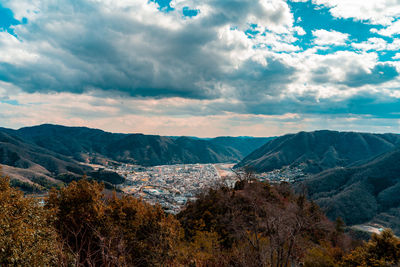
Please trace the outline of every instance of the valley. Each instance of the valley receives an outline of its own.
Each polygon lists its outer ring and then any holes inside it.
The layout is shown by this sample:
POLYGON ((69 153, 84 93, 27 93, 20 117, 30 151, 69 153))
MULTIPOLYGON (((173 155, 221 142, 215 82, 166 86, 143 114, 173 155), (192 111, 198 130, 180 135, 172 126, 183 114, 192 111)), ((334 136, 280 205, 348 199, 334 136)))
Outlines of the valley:
MULTIPOLYGON (((39 126, 27 127, 16 130, 4 128, 0 128, 0 166, 3 166, 4 173, 10 176, 25 191, 37 192, 46 190, 63 182, 69 183, 70 181, 80 179, 84 174, 91 178, 102 181, 110 180, 107 173, 99 174, 95 170, 100 166, 118 165, 123 164, 138 165, 147 167, 163 165, 186 164, 208 164, 238 162, 254 150, 274 138, 234 137, 222 137, 201 139, 189 137, 170 137, 153 135, 112 133, 84 127, 69 127, 57 125, 44 124, 39 126)), ((111 178, 110 188, 120 179, 111 178)))
POLYGON ((53 187, 62 187, 85 176, 90 180, 96 180, 105 184, 106 189, 117 189, 153 204, 159 202, 167 212, 177 213, 200 192, 223 184, 233 188, 236 181, 241 179, 241 170, 247 170, 258 180, 278 184, 284 182, 291 184, 297 190, 305 190, 309 198, 315 201, 332 221, 341 216, 347 225, 360 225, 389 227, 400 234, 399 164, 400 136, 396 134, 381 134, 329 131, 300 132, 273 138, 233 137, 201 138, 189 137, 168 137, 151 135, 110 133, 95 129, 54 125, 40 125, 16 130, 1 128, 0 133, 0 164, 3 173, 11 177, 11 184, 28 193, 44 193, 53 187))
POLYGON ((114 169, 117 173, 126 178, 126 182, 118 187, 123 191, 136 197, 139 197, 152 204, 159 203, 167 212, 176 213, 189 201, 193 201, 198 194, 204 190, 217 186, 222 181, 217 168, 217 164, 189 164, 167 165, 148 167, 144 167, 124 164, 114 169))
MULTIPOLYGON (((118 166, 106 166, 96 165, 97 168, 105 168, 106 171, 114 171, 126 179, 124 183, 117 186, 125 193, 140 198, 152 204, 159 204, 163 207, 165 211, 176 214, 184 207, 187 202, 196 200, 197 195, 208 190, 210 188, 217 188, 222 185, 232 188, 240 178, 241 172, 237 170, 233 169, 234 163, 229 164, 224 163, 220 164, 187 164, 165 165, 148 167, 128 164, 121 164, 118 166)), ((256 178, 259 181, 264 181, 278 184, 282 182, 287 182, 292 183, 304 177, 304 174, 300 168, 292 168, 286 167, 281 169, 263 173, 252 173, 252 178, 256 178)))

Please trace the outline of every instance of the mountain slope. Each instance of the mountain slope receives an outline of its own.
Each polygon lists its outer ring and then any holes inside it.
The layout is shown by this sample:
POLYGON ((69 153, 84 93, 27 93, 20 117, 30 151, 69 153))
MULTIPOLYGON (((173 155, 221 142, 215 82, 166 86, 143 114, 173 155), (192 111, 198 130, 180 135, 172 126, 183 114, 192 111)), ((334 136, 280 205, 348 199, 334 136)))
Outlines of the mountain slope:
POLYGON ((113 134, 105 132, 101 130, 85 128, 86 127, 66 127, 62 126, 45 124, 40 126, 26 127, 15 131, 22 138, 47 149, 68 156, 72 157, 80 161, 85 161, 87 154, 103 154, 108 143, 109 144, 115 142, 127 136, 123 134, 113 134))
POLYGON ((38 165, 43 167, 50 174, 58 174, 64 172, 70 172, 82 174, 84 168, 75 161, 69 158, 64 156, 40 147, 26 142, 18 138, 2 132, 0 132, 0 163, 6 165, 14 167, 27 169, 35 167, 38 165))
POLYGON ((390 151, 400 144, 400 135, 392 134, 378 134, 347 132, 326 131, 302 132, 295 134, 290 134, 274 139, 258 149, 243 159, 236 167, 248 166, 258 172, 264 172, 281 168, 288 165, 295 166, 302 164, 305 172, 312 173, 317 173, 327 169, 342 166, 356 165, 380 154, 390 151))
POLYGON ((369 162, 360 166, 345 168, 335 168, 315 175, 303 182, 307 189, 310 197, 326 210, 328 217, 334 219, 339 216, 343 218, 348 224, 356 224, 368 222, 377 222, 387 227, 392 227, 398 234, 400 231, 400 149, 396 149, 373 159, 369 162))
POLYGON ((70 174, 75 176, 82 175, 86 172, 91 170, 91 168, 80 165, 79 163, 72 159, 27 142, 17 137, 12 135, 13 131, 4 131, 0 130, 0 164, 4 173, 15 179, 32 184, 46 187, 47 185, 58 182, 52 178, 54 178, 58 175, 64 173, 70 174))
POLYGON ((218 138, 207 140, 184 137, 173 138, 153 135, 133 134, 118 134, 110 133, 95 129, 91 129, 83 127, 69 127, 54 125, 42 125, 38 126, 22 128, 15 132, 22 138, 37 145, 64 155, 72 157, 79 161, 95 161, 114 160, 143 165, 177 164, 180 163, 205 163, 236 162, 241 159, 251 151, 257 148, 269 140, 268 138, 218 138))

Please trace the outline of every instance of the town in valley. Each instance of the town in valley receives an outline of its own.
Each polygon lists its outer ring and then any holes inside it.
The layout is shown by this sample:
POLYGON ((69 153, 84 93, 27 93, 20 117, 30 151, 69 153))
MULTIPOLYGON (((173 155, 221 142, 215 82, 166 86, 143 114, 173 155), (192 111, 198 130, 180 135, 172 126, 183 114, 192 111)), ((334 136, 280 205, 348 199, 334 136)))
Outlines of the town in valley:
MULTIPOLYGON (((240 171, 234 170, 234 164, 184 164, 153 166, 147 167, 129 164, 121 164, 117 166, 107 166, 106 170, 115 171, 126 179, 124 184, 120 185, 120 189, 127 194, 132 195, 152 204, 159 204, 168 212, 177 214, 188 201, 194 201, 199 193, 210 188, 214 188, 223 185, 231 187, 240 179, 240 171)), ((284 167, 285 168, 264 173, 255 173, 254 177, 259 180, 274 183, 287 182, 291 183, 305 175, 300 168, 284 167)))

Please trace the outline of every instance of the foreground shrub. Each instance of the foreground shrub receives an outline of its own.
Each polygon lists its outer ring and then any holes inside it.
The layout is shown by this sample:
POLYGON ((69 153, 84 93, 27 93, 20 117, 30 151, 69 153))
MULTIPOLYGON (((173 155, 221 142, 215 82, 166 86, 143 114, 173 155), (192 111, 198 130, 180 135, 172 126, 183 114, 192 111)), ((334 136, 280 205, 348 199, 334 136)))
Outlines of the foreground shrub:
POLYGON ((25 198, 22 192, 17 189, 10 187, 9 179, 6 177, 0 177, 0 266, 47 266, 56 265, 57 255, 58 254, 57 237, 55 230, 47 224, 52 218, 51 212, 43 208, 36 199, 29 198, 25 198))
POLYGON ((400 239, 394 236, 393 231, 387 229, 378 234, 373 234, 370 240, 354 250, 348 255, 343 258, 342 266, 361 266, 382 267, 389 266, 400 266, 400 239))
POLYGON ((200 195, 196 201, 188 204, 185 209, 176 216, 166 214, 159 205, 153 206, 131 196, 114 194, 106 198, 102 184, 84 179, 73 182, 65 188, 53 189, 49 194, 44 207, 35 199, 26 197, 18 190, 10 187, 8 178, 0 178, 0 266, 199 266, 233 266, 237 267, 282 266, 330 267, 343 266, 400 266, 400 240, 389 230, 384 230, 381 234, 372 236, 371 240, 351 251, 354 241, 344 234, 345 226, 340 218, 334 223, 330 222, 315 204, 306 200, 305 196, 293 193, 289 184, 271 185, 253 180, 241 180, 233 189, 225 187, 210 190, 200 195))
POLYGON ((209 255, 218 258, 218 254, 226 255, 223 260, 233 266, 291 266, 301 262, 307 250, 324 242, 330 244, 331 235, 336 237, 334 224, 326 218, 316 204, 307 201, 304 195, 295 195, 288 184, 284 184, 273 186, 253 180, 243 180, 233 189, 226 188, 212 189, 200 196, 197 201, 188 205, 178 216, 185 231, 185 237, 188 242, 195 242, 200 233, 217 233, 222 254, 211 251, 215 255, 209 255))
MULTIPOLYGON (((173 216, 165 214, 159 206, 152 206, 130 196, 119 197, 115 194, 110 198, 105 198, 102 185, 95 182, 90 182, 84 179, 77 182, 72 182, 69 186, 59 190, 53 189, 50 193, 46 207, 55 213, 54 226, 61 238, 64 252, 68 255, 72 255, 74 263, 90 266, 157 266, 168 264, 173 264, 176 258, 177 252, 176 248, 181 236, 181 229, 178 222, 173 216)), ((67 265, 68 261, 63 263, 67 265)))

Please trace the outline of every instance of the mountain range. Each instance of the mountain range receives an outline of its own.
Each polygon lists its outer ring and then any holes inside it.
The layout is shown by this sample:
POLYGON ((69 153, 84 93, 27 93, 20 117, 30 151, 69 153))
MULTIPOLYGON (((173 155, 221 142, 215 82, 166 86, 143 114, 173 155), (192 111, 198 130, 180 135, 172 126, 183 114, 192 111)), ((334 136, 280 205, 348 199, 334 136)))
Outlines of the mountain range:
POLYGON ((236 137, 221 137, 209 139, 205 139, 186 137, 167 137, 154 135, 109 133, 101 130, 82 127, 72 127, 46 124, 37 126, 23 128, 16 130, 0 128, 0 163, 3 167, 3 172, 21 181, 30 182, 38 181, 39 177, 42 185, 45 181, 58 182, 54 178, 61 177, 70 181, 71 177, 66 179, 65 174, 76 176, 93 172, 91 168, 80 163, 98 163, 103 164, 114 161, 148 166, 170 164, 207 163, 218 163, 237 162, 242 159, 253 150, 268 142, 271 138, 236 137))
POLYGON ((202 139, 187 137, 168 137, 155 135, 133 134, 122 134, 105 132, 101 130, 82 127, 68 127, 50 124, 37 126, 22 128, 14 132, 19 137, 36 145, 66 156, 71 157, 79 161, 100 160, 105 159, 147 166, 151 166, 163 164, 204 163, 236 162, 242 159, 255 149, 266 143, 271 138, 237 137, 219 137, 211 139, 202 139))

